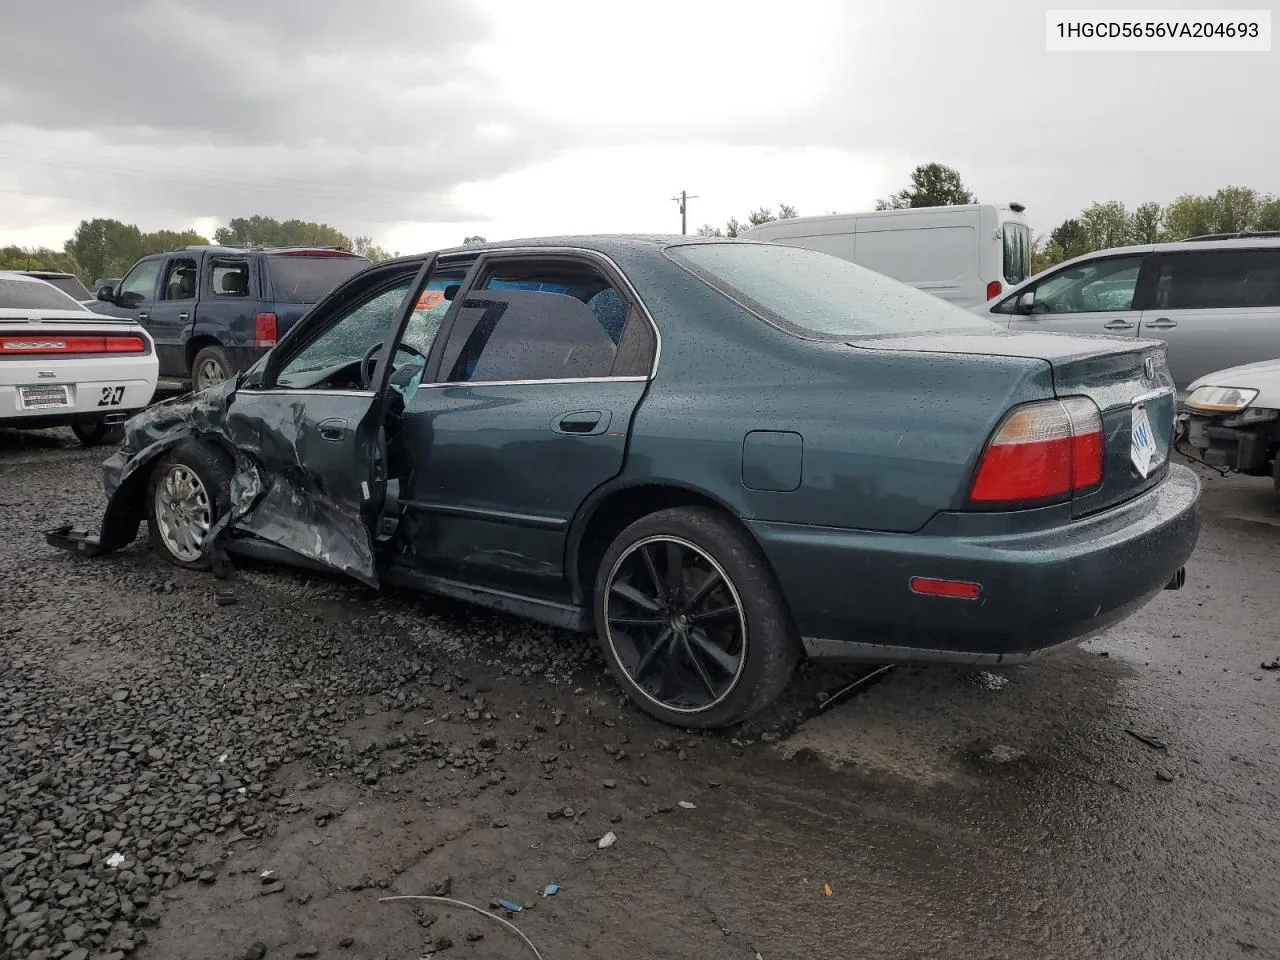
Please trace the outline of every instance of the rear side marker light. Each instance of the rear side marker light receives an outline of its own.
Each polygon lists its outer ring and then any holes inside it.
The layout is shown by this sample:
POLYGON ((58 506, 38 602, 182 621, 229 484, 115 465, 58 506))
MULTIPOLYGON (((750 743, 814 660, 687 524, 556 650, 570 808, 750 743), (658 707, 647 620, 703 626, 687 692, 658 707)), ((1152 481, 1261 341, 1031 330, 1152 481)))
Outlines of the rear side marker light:
POLYGON ((988 301, 1000 295, 1002 291, 1002 286, 999 280, 993 280, 987 284, 986 291, 986 297, 988 301))
POLYGON ((144 339, 134 336, 113 336, 107 337, 78 335, 61 336, 55 335, 16 337, 0 339, 0 356, 47 356, 113 353, 145 353, 147 348, 144 339))
POLYGON ((1083 397, 1032 403, 1015 408, 1007 414, 984 450, 970 493, 970 502, 979 505, 1038 505, 1066 500, 1101 484, 1103 472, 1104 448, 1101 413, 1091 399, 1083 397))
POLYGON ((920 595, 946 598, 972 600, 977 599, 981 596, 981 585, 972 582, 918 577, 914 577, 908 582, 912 592, 920 595))
POLYGON ((269 312, 264 312, 256 314, 255 321, 255 347, 273 347, 277 341, 277 317, 275 313, 269 312))

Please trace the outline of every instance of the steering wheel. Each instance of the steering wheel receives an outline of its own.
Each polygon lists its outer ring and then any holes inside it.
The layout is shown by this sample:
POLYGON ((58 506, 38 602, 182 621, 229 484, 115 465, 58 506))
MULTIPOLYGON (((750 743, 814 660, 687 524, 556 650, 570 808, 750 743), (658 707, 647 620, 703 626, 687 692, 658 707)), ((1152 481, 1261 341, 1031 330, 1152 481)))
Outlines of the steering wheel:
MULTIPOLYGON (((375 368, 374 364, 375 356, 382 347, 382 343, 374 343, 365 353, 360 363, 359 372, 362 387, 367 388, 371 386, 375 368)), ((405 352, 416 356, 422 359, 425 367, 427 359, 419 350, 406 344, 402 343, 396 346, 396 350, 405 352)))

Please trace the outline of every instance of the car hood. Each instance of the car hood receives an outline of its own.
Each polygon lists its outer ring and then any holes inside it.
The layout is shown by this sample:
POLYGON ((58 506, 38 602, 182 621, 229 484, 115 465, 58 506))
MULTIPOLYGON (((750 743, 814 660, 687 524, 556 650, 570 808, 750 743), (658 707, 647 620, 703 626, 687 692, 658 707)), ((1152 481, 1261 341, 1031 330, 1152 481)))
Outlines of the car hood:
POLYGON ((1201 386, 1225 386, 1259 390, 1259 395, 1250 406, 1259 408, 1280 409, 1280 359, 1272 359, 1228 368, 1207 374, 1194 381, 1188 389, 1192 391, 1201 386))

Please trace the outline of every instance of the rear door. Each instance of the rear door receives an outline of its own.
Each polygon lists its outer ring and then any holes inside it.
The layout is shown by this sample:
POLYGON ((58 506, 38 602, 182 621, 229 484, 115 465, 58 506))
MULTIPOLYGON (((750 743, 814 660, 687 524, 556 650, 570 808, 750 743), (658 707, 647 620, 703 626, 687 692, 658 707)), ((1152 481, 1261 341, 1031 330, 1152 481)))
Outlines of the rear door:
POLYGON ((1141 336, 1165 341, 1168 346, 1169 366, 1180 393, 1202 375, 1233 366, 1280 357, 1280 247, 1237 250, 1223 249, 1180 251, 1157 255, 1146 308, 1141 315, 1141 336))
POLYGON ((439 575, 553 600, 567 598, 566 539, 571 520, 590 493, 622 470, 632 416, 644 393, 655 362, 656 330, 624 281, 607 264, 588 255, 489 255, 477 264, 432 357, 430 381, 407 401, 400 436, 406 459, 402 494, 405 532, 415 564, 439 575))
POLYGON ((376 586, 377 578, 371 531, 382 509, 387 479, 384 403, 390 369, 376 360, 393 344, 435 258, 423 265, 397 264, 355 279, 339 296, 322 305, 270 355, 259 376, 255 371, 237 391, 228 422, 243 449, 257 444, 252 457, 266 473, 266 489, 261 501, 239 524, 244 528, 304 556, 376 586))
POLYGON ((1001 301, 991 312, 992 320, 1007 317, 1010 329, 1095 335, 1102 334, 1131 337, 1137 336, 1141 313, 1135 303, 1135 296, 1148 259, 1145 253, 1105 255, 1066 266, 1001 301), (1034 295, 1034 302, 1029 310, 1022 308, 1018 302, 1028 291, 1034 295))
POLYGON ((155 301, 150 308, 146 325, 155 342, 162 377, 183 378, 187 376, 186 349, 196 310, 196 295, 199 259, 194 254, 175 254, 165 260, 155 301))

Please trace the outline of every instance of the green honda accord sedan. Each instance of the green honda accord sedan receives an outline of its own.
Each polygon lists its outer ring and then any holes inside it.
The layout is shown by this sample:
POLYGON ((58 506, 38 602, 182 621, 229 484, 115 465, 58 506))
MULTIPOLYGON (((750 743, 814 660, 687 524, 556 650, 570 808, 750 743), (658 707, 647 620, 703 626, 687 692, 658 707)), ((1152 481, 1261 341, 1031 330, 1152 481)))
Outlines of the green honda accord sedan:
POLYGON ((618 683, 641 708, 670 724, 710 728, 739 722, 777 697, 800 659, 1009 663, 1096 632, 1130 615, 1164 588, 1180 585, 1199 532, 1199 480, 1169 459, 1175 399, 1162 344, 1140 340, 1009 332, 941 300, 838 258, 787 246, 689 237, 556 237, 473 246, 379 263, 346 281, 298 322, 271 352, 235 380, 152 408, 129 421, 125 445, 103 466, 109 503, 99 531, 64 526, 47 535, 52 544, 92 555, 127 546, 145 521, 156 550, 180 566, 216 569, 237 554, 338 571, 372 585, 395 583, 595 634, 618 683))

